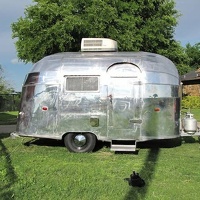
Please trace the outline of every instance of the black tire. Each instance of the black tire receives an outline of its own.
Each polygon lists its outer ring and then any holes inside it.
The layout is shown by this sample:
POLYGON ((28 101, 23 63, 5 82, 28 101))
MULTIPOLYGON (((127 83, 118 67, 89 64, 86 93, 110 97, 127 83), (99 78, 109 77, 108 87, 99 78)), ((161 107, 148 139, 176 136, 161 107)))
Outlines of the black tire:
POLYGON ((94 148, 96 144, 96 136, 94 134, 88 133, 68 133, 64 138, 64 143, 67 148, 70 152, 74 152, 78 153, 89 152, 93 151, 94 148))

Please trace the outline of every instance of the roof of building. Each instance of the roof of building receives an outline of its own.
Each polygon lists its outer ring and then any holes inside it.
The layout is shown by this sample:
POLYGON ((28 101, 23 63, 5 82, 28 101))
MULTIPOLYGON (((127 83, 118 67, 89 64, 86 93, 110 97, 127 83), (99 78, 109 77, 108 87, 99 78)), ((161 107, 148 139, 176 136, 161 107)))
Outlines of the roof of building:
POLYGON ((199 84, 200 84, 200 68, 197 70, 192 71, 188 73, 185 73, 187 74, 181 76, 181 81, 183 84, 184 85, 199 84))

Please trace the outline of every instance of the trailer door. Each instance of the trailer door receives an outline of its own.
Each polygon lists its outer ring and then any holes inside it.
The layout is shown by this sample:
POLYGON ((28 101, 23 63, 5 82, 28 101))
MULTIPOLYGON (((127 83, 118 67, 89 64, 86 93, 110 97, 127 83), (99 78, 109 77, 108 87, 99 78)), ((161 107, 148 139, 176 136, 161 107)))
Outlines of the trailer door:
POLYGON ((107 71, 109 75, 110 79, 110 83, 108 89, 108 137, 113 140, 122 139, 135 139, 139 138, 140 133, 141 117, 142 100, 141 95, 141 84, 140 80, 141 76, 141 72, 139 68, 133 64, 129 64, 125 63, 126 64, 116 64, 109 67, 107 71))

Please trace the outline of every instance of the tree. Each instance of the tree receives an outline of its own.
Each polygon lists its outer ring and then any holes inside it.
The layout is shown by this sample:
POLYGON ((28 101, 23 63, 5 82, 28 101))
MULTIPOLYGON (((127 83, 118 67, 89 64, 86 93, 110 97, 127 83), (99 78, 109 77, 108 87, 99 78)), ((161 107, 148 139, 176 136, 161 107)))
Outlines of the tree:
POLYGON ((193 47, 189 42, 187 45, 186 43, 185 53, 188 55, 189 59, 189 65, 194 69, 196 69, 200 67, 200 43, 196 43, 193 47))
POLYGON ((79 51, 81 38, 86 37, 100 37, 111 38, 117 41, 119 46, 119 51, 147 51, 157 53, 161 51, 165 53, 170 52, 171 44, 173 41, 174 28, 177 23, 178 12, 174 8, 175 4, 173 0, 136 0, 134 1, 126 0, 44 0, 34 0, 35 4, 28 7, 25 11, 25 17, 20 19, 12 25, 13 38, 17 38, 16 47, 19 59, 25 62, 35 62, 47 55, 64 51, 79 51))
POLYGON ((171 42, 170 40, 170 47, 166 49, 159 49, 158 52, 159 54, 164 55, 172 60, 176 66, 178 70, 180 75, 182 75, 188 73, 190 71, 191 71, 190 63, 189 59, 190 60, 188 56, 185 52, 185 48, 184 48, 177 42, 172 40, 171 42))
POLYGON ((0 94, 8 94, 15 91, 14 90, 5 80, 5 77, 3 75, 4 71, 3 73, 3 68, 0 64, 0 94))

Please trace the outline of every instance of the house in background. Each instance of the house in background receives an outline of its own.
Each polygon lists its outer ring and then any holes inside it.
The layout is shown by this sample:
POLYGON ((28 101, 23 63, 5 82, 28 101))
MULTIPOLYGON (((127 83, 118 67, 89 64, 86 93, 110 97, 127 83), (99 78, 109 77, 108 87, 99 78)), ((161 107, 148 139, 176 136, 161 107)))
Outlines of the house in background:
POLYGON ((181 76, 181 81, 183 85, 183 96, 200 96, 200 67, 198 70, 194 71, 192 71, 186 74, 181 76))

